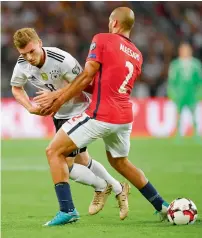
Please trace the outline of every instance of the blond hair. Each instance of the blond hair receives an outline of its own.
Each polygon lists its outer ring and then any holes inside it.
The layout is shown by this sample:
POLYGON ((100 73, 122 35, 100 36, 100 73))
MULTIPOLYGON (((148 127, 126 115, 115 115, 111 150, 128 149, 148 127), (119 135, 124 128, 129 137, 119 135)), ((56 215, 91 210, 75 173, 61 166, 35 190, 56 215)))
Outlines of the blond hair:
POLYGON ((13 37, 13 41, 16 48, 18 48, 22 49, 31 41, 36 41, 40 40, 40 39, 34 28, 22 28, 18 30, 14 33, 13 37))

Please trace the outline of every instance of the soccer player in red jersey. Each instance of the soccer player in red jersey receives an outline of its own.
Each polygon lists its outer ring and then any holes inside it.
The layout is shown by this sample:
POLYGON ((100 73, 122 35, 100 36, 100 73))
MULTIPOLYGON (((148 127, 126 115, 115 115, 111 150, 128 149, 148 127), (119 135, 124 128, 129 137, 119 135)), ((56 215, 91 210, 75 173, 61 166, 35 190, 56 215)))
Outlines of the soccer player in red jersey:
MULTIPOLYGON (((46 150, 47 159, 49 163, 53 181, 56 186, 56 191, 61 211, 65 206, 71 208, 67 214, 59 212, 54 219, 45 225, 54 225, 68 223, 72 221, 76 215, 74 208, 68 183, 69 176, 67 167, 65 161, 65 154, 71 153, 72 151, 85 146, 99 138, 103 138, 109 163, 115 169, 133 184, 142 194, 155 208, 164 219, 167 214, 168 203, 164 201, 157 191, 147 179, 142 171, 134 166, 128 159, 128 155, 130 146, 130 135, 133 121, 132 104, 130 101, 130 94, 136 79, 141 72, 141 68, 143 60, 141 53, 134 45, 129 38, 135 19, 133 11, 126 7, 119 7, 112 12, 109 19, 109 33, 102 33, 94 36, 83 72, 74 80, 68 88, 63 88, 59 97, 54 102, 50 108, 45 109, 46 112, 53 113, 57 112, 63 103, 69 100, 84 89, 91 84, 93 90, 92 101, 88 109, 75 120, 71 120, 64 124, 55 136, 46 150)), ((120 209, 120 218, 124 219, 127 215, 120 209)), ((127 196, 123 197, 127 202, 127 196)))

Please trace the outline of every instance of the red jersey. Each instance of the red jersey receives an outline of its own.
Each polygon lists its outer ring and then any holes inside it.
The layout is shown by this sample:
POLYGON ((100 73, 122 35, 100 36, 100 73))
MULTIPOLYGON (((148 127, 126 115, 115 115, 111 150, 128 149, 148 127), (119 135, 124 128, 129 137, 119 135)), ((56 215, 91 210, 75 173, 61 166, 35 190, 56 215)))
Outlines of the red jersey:
POLYGON ((132 122, 133 120, 132 104, 130 101, 130 94, 137 76, 141 73, 141 68, 143 60, 141 53, 129 39, 119 34, 102 33, 94 36, 92 41, 87 59, 87 61, 96 61, 100 63, 100 68, 95 77, 93 83, 93 88, 92 101, 86 112, 91 118, 113 124, 124 124, 132 122))

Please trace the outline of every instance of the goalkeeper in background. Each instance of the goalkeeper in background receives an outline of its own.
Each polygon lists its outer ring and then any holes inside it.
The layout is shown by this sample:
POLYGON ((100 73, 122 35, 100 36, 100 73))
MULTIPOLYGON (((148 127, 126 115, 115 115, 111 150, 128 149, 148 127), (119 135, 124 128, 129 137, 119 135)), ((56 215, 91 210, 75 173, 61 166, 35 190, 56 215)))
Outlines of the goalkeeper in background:
POLYGON ((197 139, 201 138, 197 132, 197 124, 195 115, 195 111, 197 103, 202 99, 202 65, 200 61, 192 56, 192 50, 191 46, 187 43, 182 43, 179 47, 179 57, 171 62, 169 69, 168 78, 168 97, 176 104, 178 112, 178 125, 177 123, 178 130, 178 134, 177 132, 178 137, 183 135, 180 133, 181 123, 181 119, 180 121, 182 109, 186 106, 189 108, 192 114, 194 129, 194 133, 197 139))

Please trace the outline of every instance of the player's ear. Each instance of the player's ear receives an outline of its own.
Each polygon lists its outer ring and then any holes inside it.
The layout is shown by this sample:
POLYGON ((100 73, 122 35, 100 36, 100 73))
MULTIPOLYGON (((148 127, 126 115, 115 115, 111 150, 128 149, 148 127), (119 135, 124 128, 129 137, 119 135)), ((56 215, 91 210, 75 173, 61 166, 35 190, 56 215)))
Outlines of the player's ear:
POLYGON ((117 20, 113 20, 112 27, 113 25, 113 28, 117 27, 118 23, 118 21, 117 20))

